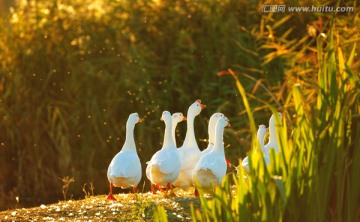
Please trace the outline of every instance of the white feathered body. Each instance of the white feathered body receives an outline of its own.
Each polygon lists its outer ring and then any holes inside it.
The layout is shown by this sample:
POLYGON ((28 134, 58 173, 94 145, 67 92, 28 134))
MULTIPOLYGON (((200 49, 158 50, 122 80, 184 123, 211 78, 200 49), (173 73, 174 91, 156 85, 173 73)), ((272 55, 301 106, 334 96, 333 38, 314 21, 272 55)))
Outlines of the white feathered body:
POLYGON ((193 181, 198 183, 195 184, 205 188, 209 188, 213 185, 214 186, 220 185, 224 176, 225 176, 227 169, 227 165, 225 157, 223 138, 224 127, 229 126, 228 119, 225 117, 221 117, 218 121, 217 126, 216 124, 215 142, 214 146, 210 152, 202 156, 194 168, 192 173, 193 181))
POLYGON ((136 151, 132 150, 122 150, 113 158, 108 168, 107 175, 108 179, 114 186, 123 188, 124 190, 130 186, 136 187, 140 181, 142 176, 142 173, 140 161, 136 151))
POLYGON ((225 156, 221 153, 216 151, 212 151, 202 156, 197 164, 193 170, 193 177, 194 181, 196 180, 200 186, 207 188, 211 187, 211 184, 215 185, 220 185, 222 180, 226 173, 227 169, 227 164, 225 158, 225 156))
POLYGON ((187 189, 189 186, 193 184, 192 176, 192 172, 195 166, 198 162, 201 156, 201 152, 198 147, 193 146, 195 147, 183 147, 178 149, 178 151, 181 161, 181 167, 180 174, 178 178, 174 183, 175 186, 183 189, 187 189))
POLYGON ((148 165, 146 169, 146 175, 149 180, 154 184, 164 187, 169 183, 171 184, 178 178, 180 171, 181 163, 179 155, 176 149, 162 149, 155 153, 151 160, 147 163, 148 165))

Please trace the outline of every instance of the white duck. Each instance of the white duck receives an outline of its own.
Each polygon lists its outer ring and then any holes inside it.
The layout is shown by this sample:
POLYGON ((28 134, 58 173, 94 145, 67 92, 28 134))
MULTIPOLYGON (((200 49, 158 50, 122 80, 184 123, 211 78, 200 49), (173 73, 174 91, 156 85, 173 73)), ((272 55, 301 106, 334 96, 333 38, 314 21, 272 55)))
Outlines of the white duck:
POLYGON ((202 155, 203 155, 210 152, 212 149, 214 145, 215 139, 215 133, 216 129, 215 128, 218 121, 221 117, 224 117, 224 114, 220 113, 214 113, 210 118, 208 128, 208 136, 209 134, 208 144, 207 148, 202 151, 201 154, 202 155))
MULTIPOLYGON (((227 164, 225 159, 225 155, 223 139, 223 133, 225 127, 230 125, 226 117, 223 117, 218 120, 217 126, 216 124, 215 143, 213 149, 208 153, 202 156, 194 168, 192 173, 193 181, 197 181, 198 185, 204 188, 210 188, 211 185, 216 186, 221 184, 222 180, 226 173, 227 169, 227 164)), ((195 190, 196 194, 197 196, 197 192, 195 190)))
MULTIPOLYGON (((266 132, 266 126, 264 125, 260 125, 257 132, 257 138, 260 146, 260 150, 263 152, 264 156, 264 158, 267 165, 269 161, 269 156, 267 152, 265 152, 264 145, 264 139, 266 132)), ((242 162, 242 167, 246 168, 244 169, 248 171, 249 171, 249 158, 248 156, 244 158, 242 162)))
MULTIPOLYGON (((271 148, 274 148, 276 153, 279 153, 279 147, 277 138, 276 133, 277 130, 275 129, 277 128, 275 124, 275 117, 273 113, 269 121, 269 141, 265 146, 264 148, 265 152, 269 152, 271 148)), ((282 120, 282 114, 280 113, 278 113, 280 120, 282 120)))
POLYGON ((192 171, 194 167, 200 158, 201 156, 201 152, 196 141, 194 130, 194 120, 196 116, 200 114, 201 110, 207 107, 201 103, 201 100, 197 100, 188 108, 187 117, 187 130, 184 143, 178 150, 181 160, 181 167, 180 174, 176 181, 172 184, 183 189, 187 189, 193 183, 192 178, 192 171))
POLYGON ((181 160, 176 148, 175 143, 171 134, 172 126, 172 118, 170 112, 164 111, 161 118, 165 123, 165 129, 164 140, 163 144, 162 149, 158 151, 154 154, 149 162, 147 162, 148 165, 146 171, 147 178, 151 181, 152 185, 152 190, 155 194, 154 186, 155 184, 158 188, 165 187, 169 188, 174 181, 176 180, 179 175, 181 166, 181 160))
POLYGON ((176 127, 178 123, 182 121, 187 120, 187 118, 180 112, 176 113, 173 113, 172 116, 172 137, 175 143, 175 146, 177 146, 176 143, 176 137, 175 135, 176 131, 176 127))
POLYGON ((112 191, 113 186, 120 187, 123 189, 129 188, 128 187, 133 185, 134 193, 136 193, 136 187, 140 181, 142 176, 141 164, 137 152, 133 134, 134 130, 135 124, 142 121, 142 120, 137 113, 130 114, 126 124, 126 137, 125 142, 120 152, 115 155, 110 164, 108 168, 107 175, 108 179, 110 183, 110 192, 107 199, 111 200, 115 200, 112 191))

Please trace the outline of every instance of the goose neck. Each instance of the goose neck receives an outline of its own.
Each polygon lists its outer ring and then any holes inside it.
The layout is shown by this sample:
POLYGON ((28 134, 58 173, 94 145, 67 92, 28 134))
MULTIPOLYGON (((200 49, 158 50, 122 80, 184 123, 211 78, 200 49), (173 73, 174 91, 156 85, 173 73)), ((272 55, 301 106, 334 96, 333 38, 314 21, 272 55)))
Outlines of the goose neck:
POLYGON ((208 140, 209 144, 214 144, 215 136, 215 130, 216 130, 214 125, 212 121, 210 121, 208 128, 209 142, 208 140))
POLYGON ((197 144, 194 131, 194 120, 195 116, 191 115, 190 116, 188 112, 187 126, 187 130, 184 142, 185 147, 186 146, 197 146, 197 144))
POLYGON ((218 127, 216 127, 215 136, 215 142, 213 150, 219 152, 224 153, 224 149, 223 136, 224 128, 220 126, 218 127))
POLYGON ((128 150, 135 150, 136 152, 136 147, 134 139, 134 129, 135 125, 133 125, 127 124, 126 129, 126 135, 125 142, 123 148, 123 149, 128 150))
POLYGON ((274 142, 278 141, 277 140, 276 132, 276 128, 275 124, 270 124, 269 129, 269 143, 274 142))
POLYGON ((163 148, 176 148, 175 143, 172 136, 171 129, 172 131, 172 125, 170 120, 168 123, 165 123, 165 130, 164 137, 163 148))
POLYGON ((258 135, 258 141, 260 145, 260 148, 264 153, 265 149, 264 144, 264 140, 265 134, 260 134, 262 135, 258 135))
POLYGON ((173 140, 175 144, 176 147, 176 135, 175 137, 176 129, 176 124, 172 123, 171 131, 172 135, 171 135, 173 140))

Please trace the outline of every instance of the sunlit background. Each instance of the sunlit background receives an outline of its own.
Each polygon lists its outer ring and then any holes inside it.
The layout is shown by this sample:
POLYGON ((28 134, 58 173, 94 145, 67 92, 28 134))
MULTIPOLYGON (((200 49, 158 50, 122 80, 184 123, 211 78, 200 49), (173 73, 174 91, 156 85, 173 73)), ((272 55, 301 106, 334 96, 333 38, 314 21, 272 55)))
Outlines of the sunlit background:
MULTIPOLYGON (((287 112, 294 108, 283 106, 293 83, 300 83, 307 95, 309 103, 315 101, 316 95, 310 91, 311 81, 317 79, 316 37, 322 32, 326 32, 330 22, 331 14, 317 13, 262 13, 259 1, 233 0, 216 1, 210 0, 189 1, 145 0, 25 0, 11 1, 1 0, 0 8, 0 210, 20 206, 30 206, 72 198, 77 199, 82 198, 93 188, 94 195, 108 193, 106 170, 113 156, 121 149, 125 136, 125 125, 128 115, 136 111, 145 121, 135 127, 135 139, 143 169, 153 153, 160 149, 163 138, 164 124, 159 119, 163 110, 186 113, 189 105, 199 98, 208 107, 195 119, 195 131, 200 149, 207 147, 207 123, 212 113, 221 112, 228 116, 232 127, 225 131, 226 154, 231 162, 237 165, 239 158, 244 158, 251 147, 251 131, 242 100, 230 76, 218 76, 218 73, 230 69, 236 72, 249 94, 258 98, 249 98, 257 124, 267 124, 272 112, 258 99, 266 101, 281 111, 286 111, 286 120, 291 125, 294 117, 287 112), (65 195, 63 185, 73 178, 65 195)), ((351 51, 353 45, 345 42, 351 39, 359 39, 359 21, 356 13, 341 15, 336 35, 338 41, 343 43, 344 50, 351 51)), ((180 123, 177 132, 178 144, 182 144, 186 130, 185 123, 180 123)), ((144 178, 137 189, 148 192, 149 182, 144 178)), ((352 69, 359 70, 358 62, 352 69)), ((271 1, 279 4, 287 1, 271 1)), ((114 192, 124 192, 117 188, 114 192)), ((358 60, 357 53, 354 60, 358 60)))

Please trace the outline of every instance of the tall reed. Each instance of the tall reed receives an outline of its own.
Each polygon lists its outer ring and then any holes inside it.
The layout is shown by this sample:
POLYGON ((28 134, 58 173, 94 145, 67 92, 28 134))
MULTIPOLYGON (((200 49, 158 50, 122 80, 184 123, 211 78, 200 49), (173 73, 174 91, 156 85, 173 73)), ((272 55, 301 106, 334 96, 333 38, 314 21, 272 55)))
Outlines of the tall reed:
MULTIPOLYGON (((282 123, 278 120, 278 140, 281 145, 281 154, 271 153, 271 163, 267 168, 260 152, 250 154, 250 172, 247 173, 239 166, 239 177, 234 177, 235 185, 231 188, 228 177, 224 179, 222 187, 217 187, 212 194, 212 199, 201 198, 202 207, 201 211, 193 209, 193 216, 195 221, 222 221, 320 221, 356 221, 360 219, 359 211, 360 190, 355 188, 359 185, 357 173, 360 169, 360 156, 358 135, 360 135, 359 114, 359 76, 352 67, 354 63, 353 59, 355 55, 356 43, 352 44, 352 49, 345 54, 341 45, 335 43, 333 19, 328 34, 320 34, 317 39, 318 80, 310 82, 311 87, 306 89, 299 83, 294 83, 284 105, 287 116, 294 116, 295 120, 294 126, 289 136, 286 118, 282 123), (326 48, 323 47, 326 42, 326 48)), ((232 72, 233 77, 245 103, 247 99, 237 76, 232 72)), ((275 114, 275 109, 269 106, 275 114)))

